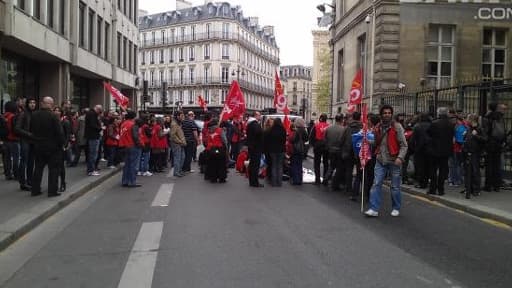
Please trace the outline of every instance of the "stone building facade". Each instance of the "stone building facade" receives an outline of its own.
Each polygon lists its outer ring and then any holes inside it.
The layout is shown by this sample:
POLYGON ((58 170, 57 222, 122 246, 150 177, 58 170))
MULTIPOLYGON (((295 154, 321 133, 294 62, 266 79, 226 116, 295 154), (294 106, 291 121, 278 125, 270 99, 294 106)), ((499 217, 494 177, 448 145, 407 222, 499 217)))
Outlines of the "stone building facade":
POLYGON ((289 65, 280 67, 280 77, 282 81, 284 93, 287 100, 288 107, 292 113, 303 117, 307 121, 311 120, 312 84, 312 68, 307 66, 299 65, 289 65))
POLYGON ((53 96, 58 104, 64 100, 71 100, 75 109, 101 104, 109 108, 115 108, 110 96, 103 88, 103 81, 109 81, 131 99, 131 104, 135 106, 133 102, 136 84, 138 29, 136 25, 138 0, 117 1, 79 0, 43 0, 39 1, 19 0, 0 0, 0 94, 2 106, 5 102, 21 97, 32 97, 39 99, 44 96, 53 96))
POLYGON ((332 51, 329 45, 330 35, 329 31, 325 30, 312 30, 313 40, 313 56, 312 79, 312 95, 310 103, 310 108, 312 119, 317 119, 321 112, 326 112, 328 110, 322 111, 317 107, 318 91, 318 84, 322 77, 326 77, 331 79, 332 73, 332 60, 330 60, 327 67, 322 67, 322 60, 328 55, 329 58, 332 58, 332 51))
POLYGON ((374 111, 380 103, 380 96, 391 90, 396 90, 400 94, 399 87, 410 91, 454 86, 467 79, 484 78, 502 79, 511 77, 512 57, 512 9, 508 0, 498 3, 489 3, 497 1, 469 1, 470 3, 459 1, 441 1, 358 0, 333 0, 336 8, 336 16, 330 31, 334 50, 333 89, 333 112, 343 111, 346 107, 351 82, 358 69, 363 68, 365 78, 365 102, 372 100, 374 111))
POLYGON ((148 98, 145 107, 151 111, 168 111, 184 108, 198 111, 197 95, 202 95, 210 110, 220 112, 227 95, 232 80, 238 80, 244 94, 247 110, 262 110, 273 106, 274 84, 274 74, 279 66, 279 51, 272 26, 260 26, 257 17, 245 17, 240 6, 234 6, 226 2, 214 3, 208 1, 203 6, 183 7, 186 3, 180 3, 181 10, 172 11, 144 16, 139 19, 141 41, 139 74, 141 79, 147 80, 149 84, 148 98))

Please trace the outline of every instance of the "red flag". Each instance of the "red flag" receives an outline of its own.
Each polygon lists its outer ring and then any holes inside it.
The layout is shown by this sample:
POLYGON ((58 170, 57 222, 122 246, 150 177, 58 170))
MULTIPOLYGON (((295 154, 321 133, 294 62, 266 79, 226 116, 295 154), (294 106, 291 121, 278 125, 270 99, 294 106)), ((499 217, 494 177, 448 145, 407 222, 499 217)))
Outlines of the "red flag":
POLYGON ((221 113, 221 121, 227 120, 231 117, 235 118, 243 115, 246 110, 244 97, 239 85, 237 81, 233 80, 226 100, 224 104, 224 107, 221 113))
POLYGON ((286 116, 290 112, 287 105, 287 100, 284 95, 283 90, 283 88, 277 72, 276 70, 275 75, 275 83, 274 104, 275 109, 276 107, 276 112, 279 113, 284 113, 286 116))
POLYGON ((103 83, 105 88, 106 88, 120 107, 124 110, 126 110, 128 106, 129 100, 129 98, 125 96, 117 89, 111 85, 111 84, 104 81, 103 83))
POLYGON ((354 79, 353 78, 352 86, 350 92, 349 105, 358 105, 362 103, 363 94, 362 87, 362 69, 359 69, 354 79))
POLYGON ((367 136, 368 130, 368 109, 366 104, 362 104, 362 114, 363 132, 363 139, 359 155, 361 165, 361 169, 364 169, 365 166, 371 158, 371 154, 370 147, 367 136))
POLYGON ((201 95, 196 96, 198 97, 198 102, 199 106, 203 109, 203 111, 207 112, 208 111, 207 106, 205 101, 201 95))
POLYGON ((291 132, 291 122, 288 116, 289 115, 285 115, 283 123, 283 125, 285 128, 288 134, 289 133, 291 132))

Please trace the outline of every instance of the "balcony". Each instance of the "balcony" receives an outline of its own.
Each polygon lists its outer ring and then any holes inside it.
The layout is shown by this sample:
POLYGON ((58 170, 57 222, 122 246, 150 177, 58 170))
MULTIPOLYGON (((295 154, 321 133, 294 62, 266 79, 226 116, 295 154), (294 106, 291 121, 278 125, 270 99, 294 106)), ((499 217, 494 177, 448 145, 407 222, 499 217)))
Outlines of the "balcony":
POLYGON ((224 33, 221 31, 215 31, 217 32, 203 33, 196 33, 194 38, 193 35, 186 35, 178 37, 168 37, 161 39, 157 39, 153 41, 142 41, 140 48, 161 47, 171 45, 182 44, 186 44, 209 41, 220 40, 227 40, 231 42, 237 42, 248 50, 257 55, 275 64, 279 64, 279 58, 270 54, 261 49, 256 45, 247 40, 242 38, 240 34, 234 33, 224 33))

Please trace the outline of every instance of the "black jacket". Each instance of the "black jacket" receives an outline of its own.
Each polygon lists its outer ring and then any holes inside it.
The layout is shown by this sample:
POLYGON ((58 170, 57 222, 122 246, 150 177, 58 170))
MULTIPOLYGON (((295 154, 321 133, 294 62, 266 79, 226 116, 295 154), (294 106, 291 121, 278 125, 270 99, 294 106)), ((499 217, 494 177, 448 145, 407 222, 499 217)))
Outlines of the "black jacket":
POLYGON ((101 138, 100 137, 101 127, 101 123, 99 119, 98 114, 92 109, 86 113, 85 120, 85 128, 84 135, 85 139, 92 140, 101 138))
POLYGON ((22 140, 31 142, 30 141, 32 140, 32 135, 30 131, 30 127, 32 115, 33 111, 32 111, 27 108, 19 117, 17 122, 16 123, 15 128, 15 132, 22 140))
POLYGON ((250 153, 252 152, 259 153, 263 152, 263 130, 261 126, 258 121, 254 120, 247 125, 247 145, 250 153))
POLYGON ((423 122, 419 122, 414 126, 413 131, 412 139, 410 140, 414 153, 420 153, 418 154, 426 153, 431 142, 431 139, 428 133, 429 128, 430 130, 431 122, 427 121, 421 121, 423 122))
POLYGON ((470 127, 466 132, 464 145, 463 146, 463 151, 467 153, 474 153, 479 154, 483 152, 487 139, 487 135, 486 134, 481 127, 470 127), (476 131, 476 135, 473 135, 473 131, 476 131))
POLYGON ((454 126, 448 117, 444 116, 446 117, 441 117, 433 121, 432 124, 428 130, 428 135, 430 136, 431 142, 429 154, 435 157, 449 157, 453 152, 453 144, 454 130, 454 126))
POLYGON ((268 143, 268 152, 271 153, 284 153, 285 151, 286 139, 286 131, 284 127, 282 126, 278 126, 274 125, 269 131, 267 135, 268 135, 268 138, 264 138, 264 141, 268 143))
POLYGON ((348 124, 348 125, 345 129, 345 130, 342 136, 341 142, 341 146, 342 158, 345 159, 356 158, 356 156, 353 149, 352 140, 352 135, 359 132, 362 128, 363 127, 362 122, 358 121, 353 121, 348 124))
POLYGON ((52 111, 47 109, 43 109, 33 112, 31 120, 30 132, 32 135, 34 143, 34 148, 36 152, 55 153, 63 149, 65 142, 65 138, 62 126, 60 121, 52 111))

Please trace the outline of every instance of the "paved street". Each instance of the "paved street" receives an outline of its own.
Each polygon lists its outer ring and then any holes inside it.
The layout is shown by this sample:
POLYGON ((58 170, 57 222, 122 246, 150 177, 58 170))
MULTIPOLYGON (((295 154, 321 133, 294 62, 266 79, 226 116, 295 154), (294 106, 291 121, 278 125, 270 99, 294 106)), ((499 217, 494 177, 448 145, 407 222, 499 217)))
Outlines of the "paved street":
POLYGON ((227 184, 211 184, 202 180, 202 175, 194 173, 179 179, 167 177, 167 173, 139 179, 143 187, 131 189, 120 187, 118 175, 102 184, 53 216, 0 254, 0 287, 13 287, 212 287, 510 287, 512 280, 512 231, 490 225, 477 218, 404 195, 402 216, 398 218, 389 217, 389 203, 385 203, 379 219, 367 219, 360 214, 358 205, 343 196, 313 185, 291 186, 286 183, 282 188, 249 188, 245 178, 230 171, 227 184))

